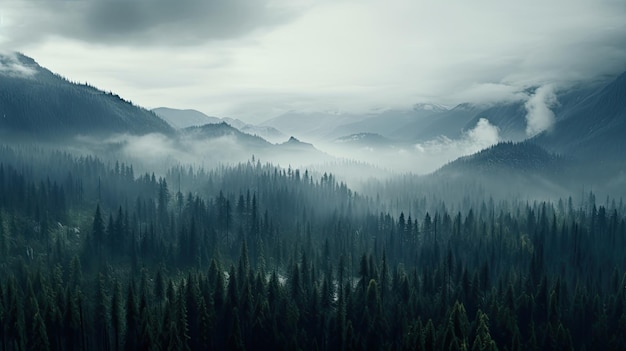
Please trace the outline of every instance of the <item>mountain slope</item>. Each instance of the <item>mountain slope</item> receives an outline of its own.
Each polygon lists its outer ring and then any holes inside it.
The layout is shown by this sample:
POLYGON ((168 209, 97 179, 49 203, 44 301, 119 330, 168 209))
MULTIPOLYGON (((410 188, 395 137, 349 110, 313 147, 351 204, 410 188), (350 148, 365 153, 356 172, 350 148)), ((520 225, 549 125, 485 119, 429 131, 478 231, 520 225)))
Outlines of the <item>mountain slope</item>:
POLYGON ((187 137, 197 139, 204 139, 231 138, 240 146, 252 149, 259 148, 264 149, 269 148, 273 145, 260 137, 251 135, 244 133, 224 122, 214 124, 208 124, 201 126, 188 127, 181 131, 181 136, 185 138, 187 137))
POLYGON ((218 124, 224 122, 244 133, 258 136, 271 142, 278 142, 286 140, 286 136, 278 130, 269 126, 260 126, 249 124, 237 119, 227 117, 221 118, 209 116, 199 111, 191 109, 187 109, 183 110, 164 107, 161 107, 151 110, 173 127, 177 129, 182 129, 196 126, 196 127, 208 124, 218 124))
POLYGON ((273 143, 282 142, 287 139, 286 135, 274 127, 261 125, 255 125, 246 123, 238 119, 223 117, 222 120, 234 127, 245 133, 258 136, 273 143))
POLYGON ((303 112, 291 111, 275 117, 260 124, 260 126, 267 126, 275 128, 281 131, 300 138, 306 138, 325 139, 337 137, 342 135, 351 134, 352 132, 345 133, 337 135, 334 132, 336 128, 345 124, 351 123, 365 119, 367 116, 353 114, 349 114, 322 112, 303 112))
POLYGON ((551 132, 543 133, 535 138, 535 142, 553 151, 570 154, 582 159, 593 160, 603 159, 610 162, 617 161, 622 163, 626 161, 623 156, 623 152, 626 148, 626 97, 626 71, 602 88, 584 98, 577 101, 563 113, 551 132))
POLYGON ((313 138, 319 140, 332 141, 345 136, 363 133, 376 133, 388 137, 396 139, 394 132, 412 123, 423 125, 434 116, 447 112, 449 108, 439 105, 416 103, 411 109, 390 109, 360 113, 309 112, 309 113, 293 111, 286 113, 266 121, 262 125, 271 126, 300 137, 313 138))
POLYGON ((415 138, 404 138, 404 135, 395 133, 399 130, 413 132, 415 127, 419 128, 429 123, 437 116, 448 111, 442 107, 425 104, 417 104, 411 109, 404 110, 398 109, 393 109, 369 114, 368 118, 358 121, 344 124, 336 127, 330 135, 334 139, 348 135, 364 133, 376 133, 388 137, 394 138, 416 140, 415 138))
POLYGON ((155 133, 173 134, 172 128, 155 114, 145 109, 138 107, 116 95, 99 90, 91 86, 73 83, 40 66, 32 59, 21 54, 0 56, 0 132, 7 137, 35 137, 41 139, 50 139, 65 138, 77 135, 103 136, 118 133, 140 134, 155 133))
MULTIPOLYGON (((390 135, 390 136, 398 139, 412 142, 432 140, 442 136, 452 139, 458 138, 466 128, 469 120, 479 111, 479 107, 469 104, 461 104, 450 110, 439 110, 432 112, 428 118, 415 119, 404 125, 398 125, 390 135)), ((473 128, 476 124, 475 122, 469 129, 473 128)))
POLYGON ((371 147, 380 146, 387 147, 394 144, 393 141, 379 134, 375 133, 358 133, 334 139, 334 143, 337 144, 359 147, 371 147))
POLYGON ((181 129, 194 126, 200 126, 212 123, 220 123, 221 119, 207 115, 197 110, 189 109, 182 110, 163 107, 159 107, 151 110, 158 116, 165 120, 168 124, 177 129, 181 129))
POLYGON ((434 179, 447 179, 451 181, 477 181, 495 194, 500 193, 508 196, 544 198, 565 196, 573 191, 578 191, 583 178, 572 177, 574 167, 570 160, 551 153, 531 142, 503 142, 468 156, 462 157, 449 163, 430 175, 434 179))
POLYGON ((528 142, 515 143, 513 142, 503 142, 490 147, 468 156, 462 157, 442 167, 438 172, 442 173, 465 172, 474 172, 487 174, 504 173, 522 173, 545 172, 551 173, 558 172, 564 161, 561 157, 555 155, 550 153, 538 145, 528 142))
POLYGON ((326 162, 335 159, 329 155, 322 152, 309 143, 302 142, 293 137, 281 144, 273 144, 258 136, 245 133, 224 122, 217 124, 208 124, 203 126, 186 128, 180 131, 179 142, 183 149, 199 149, 201 154, 208 153, 215 154, 213 158, 222 162, 244 161, 253 155, 266 161, 282 164, 303 165, 313 164, 326 162))

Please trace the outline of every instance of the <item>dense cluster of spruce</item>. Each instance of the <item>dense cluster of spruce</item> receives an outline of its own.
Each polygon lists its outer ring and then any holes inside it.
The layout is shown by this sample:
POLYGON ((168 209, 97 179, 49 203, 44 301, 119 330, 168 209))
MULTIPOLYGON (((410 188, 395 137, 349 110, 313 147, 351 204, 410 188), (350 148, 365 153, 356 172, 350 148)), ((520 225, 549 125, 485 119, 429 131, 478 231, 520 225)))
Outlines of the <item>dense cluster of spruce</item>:
POLYGON ((136 173, 131 165, 33 148, 1 147, 0 152, 0 350, 189 350, 222 349, 348 350, 352 349, 469 350, 519 350, 626 349, 626 254, 626 207, 609 199, 597 203, 592 193, 582 201, 531 202, 490 198, 484 189, 476 186, 455 190, 453 184, 407 187, 415 181, 400 177, 357 194, 329 174, 314 175, 302 170, 283 169, 256 161, 209 170, 175 167, 160 175, 136 173))

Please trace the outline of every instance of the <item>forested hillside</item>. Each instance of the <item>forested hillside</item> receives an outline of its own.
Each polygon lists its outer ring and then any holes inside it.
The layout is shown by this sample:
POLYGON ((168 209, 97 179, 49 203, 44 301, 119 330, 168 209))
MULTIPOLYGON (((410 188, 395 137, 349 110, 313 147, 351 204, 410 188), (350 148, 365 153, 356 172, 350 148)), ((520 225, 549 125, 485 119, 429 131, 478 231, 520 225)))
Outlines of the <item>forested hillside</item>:
POLYGON ((105 92, 87 84, 76 84, 40 66, 31 58, 21 54, 9 56, 0 54, 0 63, 8 60, 11 65, 20 69, 17 73, 0 69, 0 136, 3 140, 26 138, 38 140, 66 140, 78 135, 87 136, 107 136, 117 133, 122 133, 138 135, 153 133, 173 134, 173 129, 154 113, 131 103, 110 92, 105 92))
POLYGON ((626 246, 626 209, 620 199, 595 199, 594 194, 542 202, 492 197, 487 186, 444 183, 419 185, 397 177, 358 193, 329 173, 314 174, 306 170, 277 167, 254 159, 236 166, 202 170, 180 165, 160 174, 136 174, 132 165, 28 147, 0 147, 0 350, 153 350, 256 349, 315 350, 386 349, 401 350, 618 350, 626 348, 626 258, 621 249, 626 246))

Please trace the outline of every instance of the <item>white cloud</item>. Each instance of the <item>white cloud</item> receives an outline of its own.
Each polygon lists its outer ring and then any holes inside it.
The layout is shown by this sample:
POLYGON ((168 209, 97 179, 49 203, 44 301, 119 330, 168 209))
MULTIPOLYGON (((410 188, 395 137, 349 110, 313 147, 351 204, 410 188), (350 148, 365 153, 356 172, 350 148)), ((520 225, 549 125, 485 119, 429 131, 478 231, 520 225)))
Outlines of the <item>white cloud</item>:
POLYGON ((36 70, 21 63, 17 57, 15 53, 11 52, 6 53, 0 52, 0 74, 15 77, 28 78, 33 76, 36 74, 36 70))
POLYGON ((464 133, 462 137, 458 139, 452 139, 444 137, 415 145, 416 153, 421 165, 425 166, 424 172, 431 172, 442 166, 446 163, 454 160, 460 157, 475 153, 483 149, 496 144, 500 141, 499 134, 499 129, 484 118, 480 118, 475 127, 464 133))
POLYGON ((554 112, 551 110, 558 102, 552 85, 544 85, 544 86, 537 88, 533 95, 529 98, 525 104, 525 107, 527 111, 526 119, 527 123, 526 134, 530 137, 534 136, 542 132, 551 130, 555 122, 554 112))
POLYGON ((467 150, 471 153, 476 152, 499 142, 499 132, 498 127, 491 124, 488 120, 484 118, 480 118, 475 127, 471 130, 467 132, 467 144, 471 147, 467 150))
POLYGON ((460 157, 475 153, 483 149, 496 144, 500 141, 498 128, 490 123, 487 119, 481 118, 473 128, 467 131, 459 139, 451 139, 444 136, 425 142, 416 144, 411 147, 399 147, 391 149, 387 148, 365 147, 358 150, 351 148, 344 149, 339 145, 322 145, 325 151, 336 156, 365 162, 398 172, 410 172, 420 174, 427 174, 460 157))

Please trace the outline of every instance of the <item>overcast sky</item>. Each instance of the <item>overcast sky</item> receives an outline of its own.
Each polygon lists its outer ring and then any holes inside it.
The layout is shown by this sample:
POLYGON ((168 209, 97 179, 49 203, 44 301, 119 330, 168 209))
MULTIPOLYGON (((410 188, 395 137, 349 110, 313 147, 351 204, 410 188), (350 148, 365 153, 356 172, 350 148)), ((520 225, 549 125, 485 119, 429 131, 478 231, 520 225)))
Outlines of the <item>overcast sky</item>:
POLYGON ((558 90, 583 81, 610 76, 626 70, 626 0, 530 0, 518 1, 486 0, 319 0, 3 0, 0 4, 0 49, 21 51, 46 67, 74 81, 87 82, 149 108, 162 106, 197 109, 210 115, 237 117, 248 121, 259 122, 289 110, 326 110, 356 112, 381 108, 408 107, 420 101, 452 105, 462 102, 488 102, 525 98, 523 88, 548 85, 558 90))

